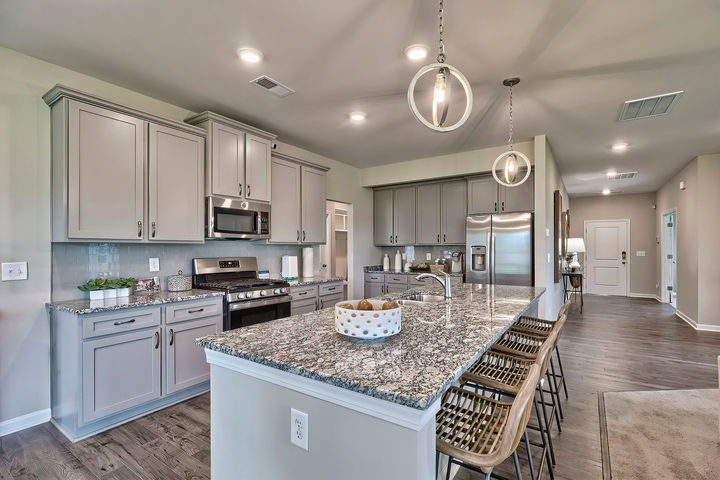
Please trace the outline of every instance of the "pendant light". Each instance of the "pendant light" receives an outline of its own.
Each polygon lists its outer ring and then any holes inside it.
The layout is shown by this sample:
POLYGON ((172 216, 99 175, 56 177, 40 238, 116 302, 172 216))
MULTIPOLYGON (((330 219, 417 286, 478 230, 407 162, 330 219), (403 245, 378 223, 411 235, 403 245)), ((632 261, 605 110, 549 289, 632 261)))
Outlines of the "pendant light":
POLYGON ((508 187, 512 187, 517 186, 523 183, 529 178, 531 170, 531 165, 527 156, 521 152, 514 150, 513 141, 514 130, 513 119, 513 103, 512 88, 520 82, 520 78, 508 78, 503 81, 503 85, 509 87, 509 129, 508 150, 496 158, 492 167, 492 173, 496 181, 502 185, 508 187), (524 176, 521 172, 524 168, 524 176))
POLYGON ((433 130, 443 132, 455 130, 466 122, 472 109, 473 97, 469 82, 461 72, 451 65, 445 63, 445 51, 443 39, 444 28, 443 17, 443 0, 440 0, 438 13, 439 21, 439 41, 437 62, 422 67, 413 78, 409 86, 407 95, 410 108, 415 117, 424 125, 433 130), (435 72, 435 80, 432 99, 432 119, 428 120, 418 110, 415 100, 415 88, 419 79, 429 72, 435 72), (451 125, 445 125, 451 99, 450 77, 457 79, 463 88, 466 100, 464 113, 458 121, 451 125))

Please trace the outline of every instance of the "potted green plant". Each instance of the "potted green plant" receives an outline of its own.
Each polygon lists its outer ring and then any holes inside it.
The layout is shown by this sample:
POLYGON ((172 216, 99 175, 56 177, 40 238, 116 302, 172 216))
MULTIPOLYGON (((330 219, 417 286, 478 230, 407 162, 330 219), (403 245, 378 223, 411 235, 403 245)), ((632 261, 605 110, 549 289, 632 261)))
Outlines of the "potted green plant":
POLYGON ((90 300, 102 300, 104 297, 105 291, 107 288, 107 284, 105 280, 98 278, 90 280, 84 284, 77 287, 80 291, 88 292, 90 300))
POLYGON ((131 295, 132 289, 138 282, 135 278, 130 277, 126 278, 120 278, 114 281, 117 289, 117 297, 127 297, 131 295))

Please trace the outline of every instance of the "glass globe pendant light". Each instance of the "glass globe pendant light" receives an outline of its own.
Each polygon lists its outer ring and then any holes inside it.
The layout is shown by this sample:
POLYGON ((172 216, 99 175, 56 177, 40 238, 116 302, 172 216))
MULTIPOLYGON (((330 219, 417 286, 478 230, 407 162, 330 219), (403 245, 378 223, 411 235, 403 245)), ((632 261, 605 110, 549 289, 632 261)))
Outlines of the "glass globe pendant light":
POLYGON ((443 0, 439 0, 439 42, 437 62, 422 67, 413 78, 409 86, 407 95, 410 108, 415 117, 424 125, 433 130, 443 132, 455 130, 466 122, 471 112, 473 99, 470 84, 462 73, 451 65, 445 63, 445 51, 443 39, 444 28, 443 17, 443 0), (432 119, 428 120, 419 112, 415 100, 415 88, 418 80, 426 74, 432 71, 436 71, 432 100, 432 119), (466 100, 464 113, 457 122, 451 125, 446 125, 447 115, 451 98, 450 77, 454 77, 460 83, 463 88, 466 100))
POLYGON ((513 143, 514 128, 513 121, 513 111, 512 88, 520 82, 520 78, 508 78, 503 81, 503 85, 509 87, 509 115, 510 123, 509 129, 508 150, 496 158, 492 167, 492 174, 497 182, 507 187, 512 187, 520 185, 529 178, 531 170, 531 165, 527 156, 521 152, 514 150, 513 143), (524 169, 524 175, 521 173, 524 169))

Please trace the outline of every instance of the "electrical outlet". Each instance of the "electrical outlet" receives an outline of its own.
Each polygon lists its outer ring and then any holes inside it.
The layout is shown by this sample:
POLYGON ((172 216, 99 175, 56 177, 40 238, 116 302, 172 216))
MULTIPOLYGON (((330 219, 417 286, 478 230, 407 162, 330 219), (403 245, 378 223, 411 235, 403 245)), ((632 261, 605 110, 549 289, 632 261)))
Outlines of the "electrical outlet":
POLYGON ((430 261, 431 259, 432 261, 432 255, 429 251, 427 254, 426 252, 426 260, 430 261))
POLYGON ((160 269, 159 258, 149 258, 149 271, 152 272, 156 272, 160 271, 160 269))
POLYGON ((636 256, 639 257, 645 257, 646 255, 646 251, 636 251, 636 256))
POLYGON ((290 439, 291 443, 307 451, 308 451, 308 414, 291 408, 290 427, 290 439))
POLYGON ((550 264, 552 260, 551 258, 551 254, 549 253, 547 253, 547 263, 550 264))
POLYGON ((2 263, 2 272, 1 277, 2 281, 7 281, 28 280, 28 273, 27 262, 11 262, 9 263, 2 263))
POLYGON ((545 235, 546 237, 550 237, 550 231, 547 227, 545 230, 545 235))

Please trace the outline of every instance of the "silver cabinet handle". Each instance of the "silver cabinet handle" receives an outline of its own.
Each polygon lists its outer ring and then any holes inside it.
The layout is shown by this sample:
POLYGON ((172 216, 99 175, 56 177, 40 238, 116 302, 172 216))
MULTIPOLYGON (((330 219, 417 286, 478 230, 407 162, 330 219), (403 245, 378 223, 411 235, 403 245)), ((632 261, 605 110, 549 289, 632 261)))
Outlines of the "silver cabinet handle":
POLYGON ((438 244, 440 241, 440 233, 439 235, 438 233, 437 238, 438 244))
POLYGON ((497 213, 498 209, 498 204, 496 201, 494 204, 494 211, 496 211, 497 213))
POLYGON ((193 310, 188 310, 187 313, 189 314, 203 312, 204 310, 204 308, 201 308, 193 310))
POLYGON ((333 291, 337 288, 335 287, 330 287, 326 289, 329 291, 333 291))
POLYGON ((443 241, 445 244, 446 240, 446 234, 443 234, 443 241))
POLYGON ((306 237, 306 233, 304 229, 302 232, 302 241, 305 241, 306 237))
POLYGON ((395 239, 394 243, 397 244, 398 240, 398 236, 396 235, 395 234, 395 239))
POLYGON ((155 332, 155 341, 156 339, 155 347, 153 348, 158 349, 159 347, 160 340, 160 336, 159 332, 155 332))
POLYGON ((249 197, 251 196, 251 186, 248 184, 246 187, 246 196, 249 197))
POLYGON ((154 220, 151 224, 152 229, 151 236, 154 238, 156 235, 156 223, 154 220))
POLYGON ((299 296, 303 295, 307 295, 308 292, 304 291, 306 292, 300 292, 296 294, 299 296))
POLYGON ((242 196, 243 186, 243 184, 241 183, 239 183, 239 196, 242 196))
POLYGON ((390 243, 393 243, 393 237, 394 236, 390 235, 390 243))
POLYGON ((142 237, 142 222, 140 219, 137 223, 138 227, 138 237, 142 237))
POLYGON ((133 319, 122 321, 118 321, 114 322, 115 327, 116 326, 126 324, 130 324, 135 322, 137 320, 133 318, 133 319))
POLYGON ((297 230, 297 241, 300 241, 300 232, 301 231, 297 230))
POLYGON ((320 305, 320 309, 323 309, 324 307, 324 301, 323 299, 319 299, 320 305))
POLYGON ((169 345, 172 346, 174 342, 174 335, 175 337, 174 330, 172 329, 169 330, 170 338, 169 345))
POLYGON ((505 211, 505 203, 504 201, 500 204, 502 205, 501 209, 502 207, 502 211, 505 211))

